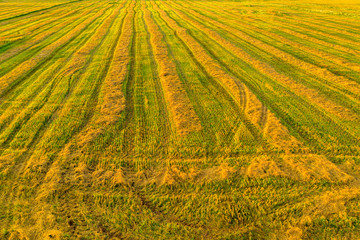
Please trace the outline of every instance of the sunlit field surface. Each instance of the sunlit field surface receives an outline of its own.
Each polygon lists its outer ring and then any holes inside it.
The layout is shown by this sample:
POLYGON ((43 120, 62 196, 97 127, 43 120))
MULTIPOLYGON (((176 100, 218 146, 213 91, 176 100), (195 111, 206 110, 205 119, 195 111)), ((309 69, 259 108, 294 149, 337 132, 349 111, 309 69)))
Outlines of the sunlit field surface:
POLYGON ((219 1, 169 0, 48 1, 0 0, 0 240, 59 239, 358 239, 360 230, 360 1, 320 0, 219 1))

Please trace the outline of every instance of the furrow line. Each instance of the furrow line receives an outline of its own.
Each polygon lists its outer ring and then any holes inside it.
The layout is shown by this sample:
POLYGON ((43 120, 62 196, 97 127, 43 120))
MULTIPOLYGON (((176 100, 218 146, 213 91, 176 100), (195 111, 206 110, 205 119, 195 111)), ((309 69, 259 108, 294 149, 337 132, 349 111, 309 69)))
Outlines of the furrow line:
POLYGON ((36 18, 35 19, 27 20, 27 22, 14 24, 10 25, 4 25, 8 28, 0 28, 1 33, 0 34, 0 42, 4 41, 8 38, 13 38, 18 36, 20 37, 26 35, 27 38, 27 34, 46 25, 47 21, 51 21, 53 19, 51 18, 57 19, 58 19, 62 16, 68 14, 61 9, 56 11, 49 13, 45 15, 40 15, 36 18), (56 16, 60 17, 56 18, 56 16))
MULTIPOLYGON (((22 3, 17 3, 17 5, 9 6, 8 7, 4 12, 6 12, 2 14, 2 17, 0 18, 5 20, 9 18, 14 17, 17 15, 19 15, 34 11, 38 10, 42 10, 40 9, 46 7, 49 7, 41 3, 39 6, 35 6, 31 8, 26 8, 28 7, 21 4, 22 3)), ((3 7, 5 6, 0 6, 3 7)))
MULTIPOLYGON (((267 138, 274 139, 272 143, 281 149, 284 147, 286 148, 291 146, 292 147, 296 146, 301 145, 299 141, 297 141, 294 137, 290 135, 288 131, 273 114, 269 112, 270 116, 265 119, 269 119, 268 124, 273 126, 264 128, 264 134, 267 138)), ((257 125, 259 128, 258 122, 261 117, 261 108, 263 107, 263 103, 258 100, 256 96, 249 91, 251 93, 248 96, 250 100, 249 101, 248 111, 246 113, 249 117, 254 125, 257 125)), ((222 67, 231 73, 239 79, 242 79, 242 76, 233 72, 231 69, 229 69, 227 64, 222 62, 210 48, 208 48, 208 43, 202 44, 200 40, 190 33, 194 39, 196 39, 201 44, 203 48, 207 50, 212 56, 215 59, 220 63, 222 67)), ((266 149, 270 149, 267 146, 266 149)))
MULTIPOLYGON (((1 105, 0 128, 1 129, 10 124, 12 120, 15 116, 19 109, 26 109, 28 105, 32 105, 43 102, 43 100, 37 100, 37 96, 42 93, 45 88, 50 84, 54 84, 54 82, 59 82, 61 79, 61 77, 56 75, 71 59, 73 51, 76 51, 76 47, 81 45, 84 41, 84 37, 80 38, 81 34, 80 34, 66 46, 62 49, 67 52, 67 56, 62 56, 67 59, 62 60, 62 57, 59 61, 52 60, 45 64, 41 69, 41 71, 37 71, 22 84, 21 88, 16 90, 12 96, 8 97, 11 92, 11 90, 4 98, 3 104, 1 105), (6 110, 11 106, 11 107, 7 112, 6 110), (73 41, 78 38, 77 42, 73 41), (18 101, 13 99, 21 99, 18 101), (70 49, 74 47, 74 50, 70 49)), ((54 55, 55 60, 57 57, 57 55, 63 55, 63 53, 59 52, 54 55)), ((38 109, 38 107, 30 107, 30 109, 38 109)), ((53 104, 48 102, 47 102, 47 104, 53 104)))
MULTIPOLYGON (((295 15, 291 18, 279 16, 274 16, 272 19, 272 23, 273 25, 275 21, 282 23, 281 24, 294 22, 298 28, 300 23, 300 25, 307 23, 309 26, 313 26, 313 29, 321 31, 323 33, 330 33, 335 28, 327 28, 323 23, 320 25, 315 25, 316 20, 311 15, 311 19, 304 19, 304 16, 300 17, 295 15), (324 28, 327 30, 322 30, 320 29, 324 28)), ((238 15, 230 12, 226 12, 228 16, 232 15, 234 20, 239 20, 239 19, 238 15)), ((258 16, 254 17, 250 17, 250 18, 255 19, 262 21, 267 22, 267 20, 263 18, 261 17, 263 16, 258 16)), ((220 10, 207 5, 206 8, 210 8, 209 7, 213 9, 214 13, 220 10)), ((307 32, 311 29, 308 26, 304 25, 305 32, 307 32)), ((359 35, 355 35, 355 39, 356 39, 360 36, 359 35)), ((346 27, 343 23, 342 28, 346 27)), ((344 40, 350 40, 345 37, 344 40)), ((335 37, 337 37, 332 34, 330 35, 335 37)), ((340 29, 336 29, 340 31, 342 30, 340 29)), ((339 41, 340 44, 343 41, 339 41)), ((225 12, 223 9, 222 12, 225 12)))
MULTIPOLYGON (((282 120, 288 123, 287 126, 291 129, 296 129, 297 136, 301 136, 303 138, 307 139, 306 141, 309 143, 313 142, 312 143, 311 145, 315 145, 314 143, 315 139, 313 137, 309 138, 310 136, 308 132, 303 129, 298 128, 298 124, 295 124, 288 114, 283 111, 283 110, 280 109, 279 110, 277 105, 272 103, 270 100, 266 100, 270 107, 271 104, 271 109, 275 110, 276 113, 282 116, 282 120)), ((251 86, 251 88, 255 87, 253 84, 248 81, 249 87, 251 86)), ((269 97, 265 97, 265 95, 261 94, 262 95, 261 98, 267 98, 269 97)), ((212 24, 216 26, 216 22, 212 22, 212 24)), ((321 149, 320 145, 318 145, 318 149, 321 149)), ((227 66, 225 63, 224 67, 226 68, 227 66)), ((321 116, 322 114, 325 118, 325 116, 322 112, 321 116)), ((189 10, 187 11, 191 11, 193 10, 189 10)), ((269 119, 273 119, 275 118, 271 118, 269 119)), ((330 119, 326 120, 329 121, 330 119)), ((339 128, 339 126, 336 127, 339 128)), ((350 137, 353 138, 353 136, 350 137)))
MULTIPOLYGON (((281 33, 276 33, 272 31, 266 30, 270 25, 262 19, 256 19, 259 20, 256 24, 249 24, 245 21, 238 19, 238 23, 240 23, 242 27, 247 28, 258 33, 260 33, 265 36, 269 36, 286 44, 293 47, 295 49, 299 49, 317 56, 321 58, 329 61, 352 70, 356 72, 360 72, 360 64, 355 63, 349 61, 343 57, 340 56, 323 49, 319 46, 324 46, 325 43, 321 42, 322 44, 313 42, 319 39, 313 39, 306 35, 301 34, 285 28, 281 25, 275 25, 272 21, 271 25, 272 29, 281 33), (292 40, 283 36, 284 33, 297 38, 296 40, 292 40), (304 43, 304 39, 308 39, 307 43, 317 44, 314 46, 304 43), (258 24, 261 20, 262 24, 258 24)), ((332 47, 329 44, 325 46, 332 47)), ((348 77, 348 75, 345 76, 348 77)))
MULTIPOLYGON (((356 119, 357 117, 348 109, 334 103, 334 102, 319 95, 317 91, 307 88, 286 76, 278 73, 274 68, 267 64, 251 57, 251 56, 241 49, 228 42, 224 42, 219 35, 215 35, 218 41, 222 41, 222 44, 226 44, 226 48, 228 49, 240 56, 250 63, 257 67, 258 70, 274 79, 280 80, 288 86, 298 90, 301 94, 305 94, 307 98, 314 100, 321 106, 341 118, 345 117, 348 119, 356 119)), ((252 44, 257 46, 264 50, 264 51, 268 49, 274 56, 280 56, 283 60, 296 67, 300 67, 305 71, 309 71, 308 67, 318 71, 321 73, 319 68, 309 63, 304 62, 301 60, 294 57, 293 56, 278 49, 242 33, 225 25, 220 23, 219 26, 230 33, 236 31, 235 33, 237 37, 241 37, 252 44)), ((348 83, 343 87, 356 86, 357 88, 357 84, 343 77, 335 75, 325 69, 320 69, 325 73, 321 74, 324 79, 326 75, 328 81, 335 79, 338 81, 345 81, 348 83)), ((215 22, 213 19, 212 22, 215 26, 215 22)), ((189 10, 196 15, 193 11, 189 10)), ((359 92, 360 94, 360 87, 359 92)))
POLYGON ((159 131, 161 132, 161 139, 163 140, 163 144, 158 147, 166 154, 169 145, 170 137, 172 134, 172 128, 170 124, 170 114, 167 108, 164 94, 162 86, 159 77, 159 73, 157 68, 157 64, 155 60, 154 51, 153 47, 151 43, 150 34, 148 27, 146 23, 144 14, 146 6, 143 1, 141 2, 142 20, 146 34, 146 38, 148 49, 148 51, 151 63, 152 73, 152 77, 156 95, 157 104, 159 108, 159 111, 157 123, 159 127, 159 131))
POLYGON ((33 14, 36 15, 40 13, 45 11, 45 12, 54 8, 55 8, 67 5, 81 1, 83 0, 76 0, 74 1, 63 3, 53 6, 42 9, 37 10, 29 12, 15 16, 10 17, 5 19, 0 19, 0 25, 7 24, 11 22, 13 20, 23 17, 28 17, 33 14))
MULTIPOLYGON (((182 26, 181 26, 170 16, 166 15, 165 11, 159 8, 155 9, 159 12, 163 19, 167 22, 174 32, 183 43, 184 47, 188 49, 192 56, 195 62, 198 62, 198 66, 210 77, 208 80, 215 79, 220 82, 224 89, 224 94, 229 94, 237 103, 238 107, 234 107, 239 115, 239 116, 245 123, 249 123, 251 122, 243 113, 247 110, 246 106, 255 103, 253 102, 247 102, 247 95, 253 94, 245 89, 244 85, 221 68, 223 67, 214 60, 197 40, 182 26), (240 108, 241 106, 245 108, 240 108)), ((256 139, 260 140, 261 138, 256 126, 251 126, 248 124, 248 127, 252 134, 256 139)))
POLYGON ((132 10, 134 13, 132 17, 132 21, 130 25, 132 29, 131 32, 132 32, 130 46, 129 55, 130 57, 128 67, 128 72, 125 83, 126 84, 125 93, 125 113, 123 126, 124 132, 124 137, 122 147, 122 152, 127 155, 134 155, 134 149, 135 145, 134 141, 135 137, 135 109, 134 111, 135 105, 135 73, 137 62, 136 63, 137 47, 137 37, 136 20, 137 16, 136 3, 132 10))
MULTIPOLYGON (((347 47, 337 44, 340 42, 335 43, 330 41, 326 41, 326 39, 320 39, 316 37, 316 35, 311 34, 310 35, 308 30, 307 29, 303 29, 303 31, 299 31, 299 27, 293 25, 289 25, 285 23, 281 22, 276 23, 276 22, 271 23, 273 24, 279 28, 284 32, 291 35, 295 36, 299 38, 319 45, 328 47, 329 49, 333 49, 337 51, 340 51, 340 53, 344 54, 343 58, 349 58, 345 55, 358 55, 360 51, 347 47)), ((265 23, 266 23, 266 21, 259 19, 261 21, 265 23)))
POLYGON ((51 19, 52 17, 56 17, 60 15, 68 15, 68 13, 74 11, 74 10, 81 11, 86 9, 97 5, 99 6, 99 3, 93 2, 84 2, 78 4, 72 8, 68 9, 69 8, 64 7, 64 9, 57 9, 53 11, 55 12, 49 12, 44 14, 40 14, 38 15, 34 18, 26 18, 13 24, 8 24, 0 26, 0 31, 2 31, 1 36, 5 36, 10 35, 9 32, 13 35, 19 34, 19 31, 22 30, 22 33, 27 33, 40 28, 44 26, 43 22, 47 19, 51 19), (33 26, 34 24, 38 26, 33 26))
POLYGON ((285 27, 285 26, 292 29, 300 34, 302 34, 306 36, 308 36, 314 39, 319 39, 316 41, 321 42, 330 45, 337 48, 342 51, 359 55, 360 51, 360 43, 357 42, 352 40, 343 38, 338 36, 322 32, 318 30, 314 29, 304 26, 304 27, 298 24, 301 24, 297 22, 295 23, 288 21, 280 21, 279 25, 280 24, 285 27))
MULTIPOLYGON (((80 24, 88 19, 97 13, 89 11, 81 17, 73 16, 70 21, 66 21, 59 26, 55 27, 55 31, 50 30, 50 34, 46 31, 38 35, 34 40, 30 40, 30 42, 34 41, 38 41, 38 43, 25 49, 19 52, 18 49, 10 49, 11 51, 7 53, 6 51, 3 55, 1 66, 0 78, 4 77, 17 67, 27 61, 29 61, 35 56, 40 53, 44 49, 57 41, 73 30, 80 24)), ((96 10, 95 8, 91 10, 96 10)))
MULTIPOLYGON (((285 21, 286 23, 295 24, 298 26, 300 25, 301 28, 313 31, 316 35, 322 35, 326 37, 331 39, 331 38, 335 39, 340 43, 346 42, 352 45, 360 46, 358 40, 360 36, 359 34, 354 34, 344 31, 341 29, 330 27, 325 26, 324 24, 318 25, 319 24, 314 24, 314 22, 310 22, 302 20, 299 20, 294 18, 289 20, 285 21)), ((283 18, 281 22, 284 22, 283 18)))
MULTIPOLYGON (((308 99, 312 102, 316 102, 319 107, 323 108, 327 111, 338 116, 339 118, 343 118, 353 120, 358 118, 358 116, 348 109, 342 106, 338 105, 332 101, 322 96, 315 90, 308 88, 303 85, 298 83, 293 79, 276 71, 272 66, 253 57, 240 48, 228 41, 223 38, 215 32, 206 28, 202 26, 199 23, 195 26, 200 29, 210 36, 215 40, 220 43, 229 50, 234 53, 253 66, 260 72, 265 75, 280 82, 291 89, 296 92, 296 94, 302 95, 308 99)), ((195 22, 187 17, 188 21, 193 23, 195 22)), ((183 18, 187 16, 182 15, 183 18)))
MULTIPOLYGON (((210 91, 209 86, 205 85, 200 72, 196 74, 189 74, 194 68, 199 67, 192 54, 181 39, 176 34, 166 21, 162 17, 158 11, 154 7, 152 2, 150 2, 148 7, 152 18, 159 28, 159 32, 165 37, 163 39, 169 55, 170 59, 172 59, 175 65, 175 70, 178 77, 182 83, 183 88, 187 95, 188 99, 192 104, 192 106, 201 126, 201 130, 193 132, 199 134, 191 134, 195 137, 188 139, 192 143, 193 141, 207 145, 205 149, 213 149, 217 144, 218 135, 217 130, 214 126, 219 127, 221 126, 217 124, 210 124, 209 118, 210 118, 215 109, 210 109, 205 105, 211 95, 209 95, 210 91), (188 64, 189 65, 183 64, 182 59, 189 59, 188 64), (174 46, 181 44, 182 48, 174 48, 174 46), (202 133, 206 132, 206 134, 202 133)), ((174 143, 176 145, 181 145, 177 139, 174 143)), ((173 154, 177 155, 177 151, 173 151, 171 154, 174 158, 173 154)), ((217 102, 219 100, 212 98, 217 102)), ((222 123, 226 123, 224 120, 222 123)))
MULTIPOLYGON (((357 104, 354 103, 355 99, 354 98, 358 99, 358 95, 354 94, 349 90, 344 87, 334 83, 330 81, 325 81, 327 80, 317 78, 316 76, 312 76, 312 81, 307 80, 309 79, 300 76, 308 73, 302 70, 301 69, 302 75, 297 74, 292 70, 288 75, 294 75, 293 78, 298 79, 302 78, 301 82, 307 84, 311 88, 315 89, 325 95, 332 100, 343 106, 356 112, 359 112, 359 109, 357 108, 357 104)), ((265 34, 261 36, 265 36, 272 35, 273 37, 272 33, 263 32, 259 30, 263 34, 265 34)), ((254 27, 244 23, 244 25, 247 28, 253 29, 254 27)), ((288 68, 282 67, 282 71, 288 71, 288 68)), ((287 42, 286 39, 283 39, 283 42, 287 42)), ((279 68, 280 65, 276 66, 273 66, 279 68)), ((354 80, 354 79, 351 75, 351 79, 354 80)), ((268 59, 271 61, 274 61, 272 59, 268 59)), ((349 76, 347 74, 342 76, 349 76)), ((266 55, 262 55, 263 58, 266 55)), ((314 64, 318 66, 315 62, 314 64)), ((357 72, 352 72, 355 74, 357 72)))
MULTIPOLYGON (((258 120, 261 116, 260 113, 260 109, 263 104, 259 101, 253 93, 246 88, 241 81, 241 77, 235 75, 217 58, 206 44, 202 44, 200 40, 187 29, 183 26, 179 28, 179 24, 170 14, 166 15, 164 10, 157 10, 162 12, 164 20, 174 29, 175 34, 184 41, 184 47, 189 49, 196 62, 199 58, 199 64, 204 72, 208 72, 208 80, 213 78, 209 75, 217 76, 220 86, 222 83, 222 79, 227 78, 232 79, 239 87, 240 93, 244 94, 238 103, 239 103, 241 107, 244 100, 246 107, 242 109, 237 108, 237 113, 238 117, 234 126, 228 127, 227 133, 224 133, 220 145, 228 147, 233 143, 233 138, 243 123, 247 130, 253 137, 253 138, 260 142, 265 152, 269 152, 271 148, 268 141, 268 135, 264 139, 264 134, 260 132, 261 128, 258 124, 258 120), (228 70, 224 72, 223 68, 228 70)), ((282 134, 289 136, 286 128, 282 127, 282 134)), ((283 146, 289 146, 294 144, 285 143, 283 146)), ((289 139, 294 140, 298 143, 291 135, 289 139)), ((272 144, 274 145, 281 146, 277 140, 277 144, 272 144)), ((278 120, 277 125, 281 124, 278 120)), ((231 91, 227 93, 231 95, 231 91)))
MULTIPOLYGON (((184 39, 183 43, 185 47, 189 49, 189 51, 193 56, 194 61, 198 63, 199 68, 200 68, 206 73, 208 77, 216 79, 223 86, 225 95, 228 94, 236 101, 241 108, 240 112, 241 111, 246 111, 247 103, 247 95, 246 91, 245 86, 238 81, 234 77, 230 75, 225 71, 222 68, 218 63, 211 58, 203 47, 193 39, 190 38, 194 36, 185 35, 189 31, 183 27, 179 32, 174 30, 175 34, 179 35, 183 38, 179 38, 182 40, 184 39)), ((179 25, 179 24, 172 19, 172 29, 178 29, 174 26, 179 25)), ((234 108, 239 112, 239 108, 234 108)))
MULTIPOLYGON (((280 142, 278 144, 283 146, 290 145, 296 145, 300 143, 290 136, 286 128, 281 124, 279 120, 276 120, 276 116, 272 116, 268 118, 272 120, 271 121, 272 127, 265 129, 270 130, 265 134, 269 136, 268 137, 276 139, 276 141, 280 141, 281 139, 279 136, 283 135, 287 140, 280 144, 280 142), (278 129, 278 132, 273 130, 278 129), (290 141, 287 143, 285 142, 290 141)), ((264 121, 268 119, 267 115, 267 111, 263 111, 265 106, 258 100, 256 96, 252 94, 248 89, 248 94, 251 100, 248 101, 250 106, 253 105, 253 107, 250 107, 252 113, 254 111, 259 112, 259 116, 254 118, 254 115, 248 111, 247 114, 250 118, 254 125, 260 126, 257 124, 262 121, 265 126, 264 121)), ((217 42, 221 43, 222 46, 226 46, 227 49, 229 44, 218 36, 214 34, 214 32, 208 30, 198 24, 196 24, 196 28, 203 31, 210 36, 214 37, 217 42)), ((239 49, 234 48, 234 46, 230 46, 230 50, 235 52, 237 57, 238 56, 246 57, 250 58, 251 57, 244 52, 239 52, 239 49)), ((214 69, 221 72, 220 76, 225 77, 229 75, 222 70, 218 70, 222 67, 226 68, 226 64, 222 64, 222 66, 211 67, 210 71, 214 71, 214 69)), ((184 15, 179 16, 184 19, 189 23, 195 24, 196 23, 184 15)), ((208 62, 205 66, 212 66, 208 62)), ((229 72, 234 72, 230 69, 228 69, 229 72)), ((207 51, 211 54, 211 49, 207 51)), ((268 114, 273 115, 270 111, 268 114)), ((203 44, 202 47, 207 48, 203 44)), ((219 63, 222 61, 218 59, 219 63)), ((202 42, 198 40, 200 44, 202 42)))
MULTIPOLYGON (((121 26, 121 35, 115 48, 113 58, 101 89, 98 107, 99 117, 95 118, 94 125, 82 136, 80 136, 79 145, 81 147, 89 146, 92 141, 104 131, 106 126, 114 125, 116 131, 106 132, 107 135, 112 136, 105 139, 107 140, 100 141, 101 148, 105 148, 111 144, 118 136, 119 138, 118 131, 123 132, 126 126, 124 119, 125 119, 126 106, 127 104, 124 89, 129 74, 129 66, 131 58, 130 53, 130 49, 133 31, 131 25, 134 13, 133 6, 134 2, 132 0, 130 6, 127 10, 127 14, 121 26)), ((117 152, 121 151, 123 139, 121 135, 121 144, 116 144, 117 149, 113 146, 113 151, 117 152)), ((99 149, 99 144, 94 148, 99 149)))
POLYGON ((169 109, 175 124, 177 133, 181 136, 184 136, 191 132, 200 131, 202 127, 200 121, 195 112, 189 99, 175 70, 176 66, 174 62, 168 60, 168 52, 164 43, 164 39, 160 32, 159 27, 155 23, 147 10, 144 14, 151 37, 152 48, 154 49, 155 58, 159 68, 159 76, 164 92, 165 98, 167 101, 169 109))
POLYGON ((103 80, 102 86, 97 88, 100 89, 98 100, 97 111, 100 113, 94 117, 91 122, 78 137, 77 143, 80 149, 89 144, 106 129, 105 128, 121 120, 121 118, 125 110, 126 100, 123 90, 124 84, 128 75, 130 59, 129 49, 131 44, 132 29, 130 28, 132 19, 134 12, 132 8, 133 3, 132 1, 127 8, 126 13, 122 18, 121 24, 119 26, 119 32, 117 35, 116 40, 112 43, 109 60, 106 65, 102 76, 103 80))
POLYGON ((51 22, 54 22, 54 25, 50 25, 51 21, 46 23, 46 28, 42 30, 34 32, 34 34, 29 36, 29 39, 22 39, 14 42, 14 46, 13 46, 5 51, 0 55, 0 63, 10 59, 18 54, 23 52, 31 47, 35 46, 40 43, 46 40, 50 36, 56 33, 61 29, 77 19, 79 19, 78 13, 82 13, 83 17, 84 16, 88 15, 91 11, 95 11, 98 7, 98 6, 90 9, 86 11, 83 9, 79 10, 79 9, 71 11, 58 18, 56 18, 51 22), (60 19, 62 21, 55 22, 60 19), (65 21, 68 17, 69 19, 65 21))
MULTIPOLYGON (((46 131, 54 121, 54 116, 58 115, 58 113, 62 108, 58 106, 64 103, 75 87, 77 81, 76 80, 71 83, 67 84, 65 80, 65 84, 65 88, 63 88, 65 91, 65 95, 60 99, 55 95, 51 96, 56 99, 61 101, 59 105, 55 106, 51 106, 46 112, 51 112, 45 116, 40 115, 40 119, 42 118, 44 120, 37 130, 34 137, 28 145, 27 151, 22 152, 20 156, 15 159, 15 165, 9 170, 8 175, 12 178, 16 177, 20 179, 23 175, 21 173, 25 166, 25 163, 28 163, 27 168, 27 175, 31 174, 39 165, 43 164, 49 164, 41 161, 46 154, 36 156, 32 155, 37 151, 35 147, 43 141, 44 141, 43 137, 46 131), (35 157, 34 161, 32 162, 30 157, 35 157), (35 162, 35 165, 28 165, 35 162), (28 159, 31 162, 27 162, 28 159), (66 90, 66 85, 68 87, 66 90)), ((91 61, 94 53, 94 51, 85 47, 97 47, 90 39, 85 46, 81 48, 80 51, 81 56, 85 57, 90 54, 90 58, 89 62, 91 61), (89 53, 84 55, 85 51, 89 53)), ((96 38, 96 33, 103 33, 105 36, 104 30, 100 28, 105 26, 101 23, 95 25, 98 29, 95 34, 92 38, 101 42, 101 39, 96 38)), ((83 67, 83 71, 85 71, 89 64, 87 62, 83 67)), ((98 17, 102 16, 106 12, 105 10, 100 12, 101 14, 96 16, 98 17)), ((39 172, 45 173, 43 165, 42 168, 39 172)), ((74 64, 78 63, 76 61, 71 63, 74 64)), ((54 153, 46 152, 50 155, 54 153)), ((113 16, 117 16, 116 12, 113 16)), ((78 75, 79 79, 82 76, 78 75)), ((98 20, 100 19, 96 19, 93 21, 98 20)), ((14 195, 13 198, 17 196, 14 195)), ((11 202, 15 201, 13 199, 11 202)))
MULTIPOLYGON (((73 57, 62 71, 56 76, 62 78, 61 83, 57 85, 60 90, 56 91, 56 95, 52 94, 51 98, 60 103, 56 105, 46 105, 46 108, 42 108, 42 112, 40 112, 32 118, 36 118, 38 114, 40 118, 44 120, 37 130, 34 137, 28 145, 26 151, 20 156, 16 162, 17 164, 12 172, 21 172, 24 167, 25 161, 29 160, 27 168, 31 170, 34 166, 30 165, 40 166, 45 163, 39 159, 47 160, 46 155, 53 155, 49 151, 48 153, 46 145, 51 144, 50 141, 44 140, 49 137, 52 138, 51 132, 46 135, 46 130, 54 123, 56 118, 61 118, 61 113, 71 94, 75 91, 76 87, 79 83, 82 76, 85 72, 93 58, 93 55, 96 49, 101 43, 106 32, 100 28, 109 24, 109 19, 105 22, 97 24, 96 31, 88 40, 73 56, 73 57), (42 145, 40 149, 37 149, 38 153, 41 152, 40 159, 38 154, 32 155, 37 152, 35 147, 39 144, 42 145), (45 149, 45 153, 40 150, 45 149), (43 112, 47 114, 42 114, 43 112)), ((94 22, 99 21, 101 16, 105 13, 106 15, 105 20, 110 14, 106 14, 106 11, 111 11, 108 9, 104 9, 95 16, 94 22)))
POLYGON ((346 29, 353 32, 358 32, 360 29, 360 25, 354 25, 355 23, 354 21, 348 22, 350 21, 341 21, 340 19, 328 18, 320 18, 322 19, 317 19, 317 21, 321 21, 322 24, 324 22, 339 27, 346 29))
MULTIPOLYGON (((109 27, 102 26, 100 32, 103 32, 105 37, 105 29, 109 28, 117 32, 115 36, 116 41, 111 41, 110 37, 108 40, 111 46, 107 53, 111 55, 106 58, 107 63, 97 78, 99 82, 92 87, 93 91, 90 97, 90 102, 87 102, 85 108, 88 112, 85 117, 85 121, 79 127, 72 138, 68 141, 57 155, 54 161, 45 172, 45 182, 39 188, 37 195, 37 200, 45 203, 47 197, 54 192, 59 191, 65 186, 71 185, 71 176, 73 168, 70 162, 77 159, 81 149, 88 144, 99 134, 98 129, 94 124, 98 124, 103 126, 113 123, 118 120, 119 115, 123 110, 118 110, 123 107, 123 103, 116 99, 118 95, 114 96, 114 93, 118 94, 116 90, 122 91, 122 89, 116 89, 117 85, 121 85, 126 76, 126 65, 120 64, 129 59, 128 48, 124 45, 130 45, 130 40, 133 32, 129 31, 129 24, 132 20, 133 16, 133 9, 129 10, 134 3, 132 0, 131 3, 125 2, 128 6, 125 14, 115 12, 114 17, 123 16, 115 19, 109 27), (95 115, 94 107, 100 108, 100 111, 110 110, 110 113, 105 112, 105 115, 95 115), (101 102, 99 97, 103 95, 110 97, 110 102, 101 102), (103 81, 112 87, 111 89, 101 88, 103 81), (49 186, 56 185, 49 194, 48 190, 49 186), (122 74, 119 77, 119 66, 122 74), (120 20, 120 28, 117 27, 120 20), (63 164, 67 166, 64 169, 63 164)), ((69 207, 70 202, 60 199, 60 207, 68 210, 69 218, 76 215, 75 210, 69 207)), ((77 230, 75 226, 72 233, 76 234, 77 230)), ((39 206, 36 211, 41 211, 42 208, 39 206)), ((80 169, 83 163, 80 162, 78 169, 80 169)), ((106 47, 108 44, 101 46, 106 47)))
MULTIPOLYGON (((340 85, 347 89, 351 89, 355 94, 360 95, 360 85, 342 76, 338 76, 326 69, 320 68, 312 64, 299 59, 295 57, 288 53, 284 52, 277 48, 263 42, 248 35, 237 28, 230 26, 226 25, 207 16, 201 17, 215 26, 216 26, 234 35, 238 38, 242 39, 264 51, 273 55, 281 59, 285 62, 293 66, 301 69, 306 72, 310 73, 315 76, 318 76, 327 81, 330 81, 340 85)), ((200 13, 196 12, 193 10, 188 10, 195 16, 199 17, 200 13)), ((228 21, 232 23, 234 21, 230 20, 228 21)))
POLYGON ((307 18, 307 19, 296 17, 294 20, 303 22, 320 30, 323 32, 327 32, 327 31, 335 33, 341 33, 345 39, 347 34, 353 38, 358 39, 360 36, 359 31, 360 29, 353 28, 348 25, 348 24, 343 22, 339 24, 333 23, 331 20, 327 19, 326 20, 322 19, 311 19, 307 18))
POLYGON ((79 33, 86 29, 89 24, 96 20, 95 18, 101 15, 105 9, 96 14, 93 18, 89 18, 87 19, 65 35, 56 41, 43 48, 41 52, 30 59, 17 66, 17 67, 7 74, 1 77, 0 78, 0 100, 3 96, 16 87, 25 79, 34 73, 38 69, 39 69, 57 52, 61 50, 65 46, 71 42, 79 33))

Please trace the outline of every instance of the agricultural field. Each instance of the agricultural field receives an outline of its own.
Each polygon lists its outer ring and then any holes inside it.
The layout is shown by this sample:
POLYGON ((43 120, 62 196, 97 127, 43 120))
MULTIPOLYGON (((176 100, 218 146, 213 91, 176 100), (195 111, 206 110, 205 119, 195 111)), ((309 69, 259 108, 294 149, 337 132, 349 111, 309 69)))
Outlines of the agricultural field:
POLYGON ((12 240, 53 239, 360 239, 360 0, 246 0, 242 1, 208 0, 82 0, 68 1, 0 0, 0 239, 12 240))

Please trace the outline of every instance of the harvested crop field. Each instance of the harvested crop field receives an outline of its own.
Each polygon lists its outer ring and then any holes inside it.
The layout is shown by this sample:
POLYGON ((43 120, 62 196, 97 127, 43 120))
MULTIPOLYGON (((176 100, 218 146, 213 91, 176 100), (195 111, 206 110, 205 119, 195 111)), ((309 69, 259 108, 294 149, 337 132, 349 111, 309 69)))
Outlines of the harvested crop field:
POLYGON ((12 240, 57 239, 358 239, 360 230, 360 0, 335 1, 327 0, 249 0, 245 1, 205 0, 90 0, 70 1, 0 0, 0 239, 12 240))

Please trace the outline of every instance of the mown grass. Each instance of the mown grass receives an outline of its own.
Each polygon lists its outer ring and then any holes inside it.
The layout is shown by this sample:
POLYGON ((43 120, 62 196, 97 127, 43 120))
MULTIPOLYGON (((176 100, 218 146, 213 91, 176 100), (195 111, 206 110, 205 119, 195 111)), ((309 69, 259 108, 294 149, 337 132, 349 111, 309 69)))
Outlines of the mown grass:
POLYGON ((320 0, 315 3, 301 1, 196 1, 188 0, 158 1, 154 0, 19 2, 0 2, 0 239, 328 239, 355 239, 359 231, 360 122, 359 85, 360 68, 358 23, 359 5, 355 3, 340 7, 338 3, 320 0))

